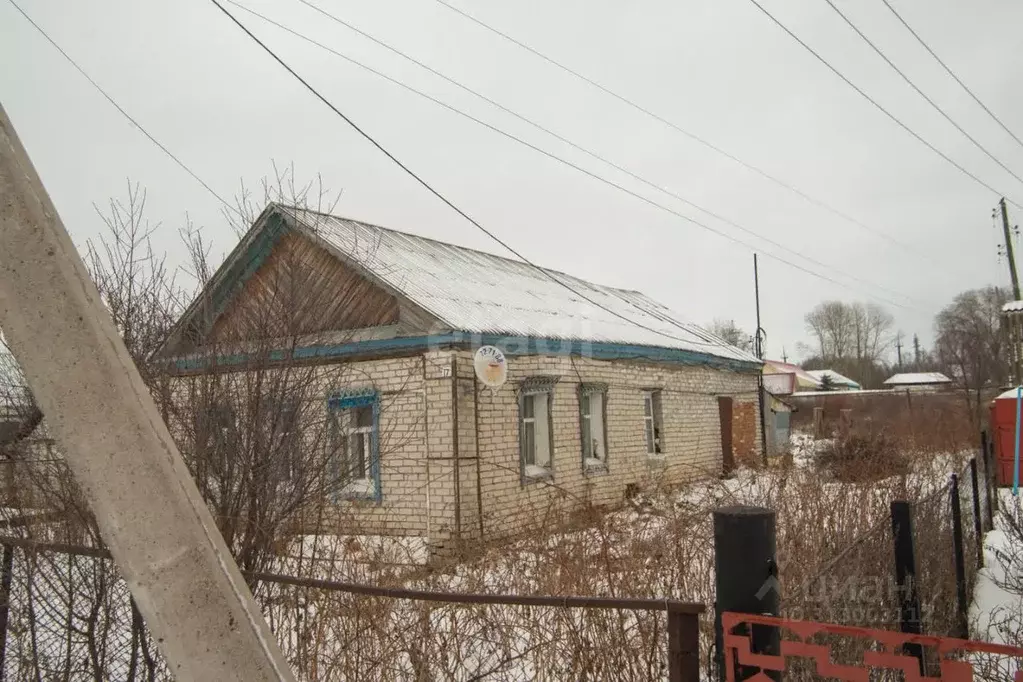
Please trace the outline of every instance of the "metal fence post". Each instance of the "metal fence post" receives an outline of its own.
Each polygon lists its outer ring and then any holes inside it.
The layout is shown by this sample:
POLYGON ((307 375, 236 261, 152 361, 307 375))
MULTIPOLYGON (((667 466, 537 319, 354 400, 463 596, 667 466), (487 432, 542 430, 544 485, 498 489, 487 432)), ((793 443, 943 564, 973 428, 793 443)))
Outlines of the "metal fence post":
POLYGON ((981 460, 983 464, 986 510, 985 515, 986 531, 993 530, 993 508, 991 463, 988 454, 988 435, 986 430, 982 430, 981 435, 981 460))
POLYGON ((961 502, 958 475, 954 473, 951 476, 950 501, 952 515, 953 547, 956 581, 957 607, 957 637, 968 638, 968 604, 965 565, 965 556, 961 512, 961 502))
POLYGON ((989 440, 987 444, 987 449, 985 455, 985 468, 987 481, 989 489, 989 497, 992 503, 989 509, 990 523, 991 528, 994 527, 993 522, 994 516, 999 510, 999 504, 997 464, 995 457, 994 446, 993 440, 989 440))
POLYGON ((668 646, 669 662, 669 682, 699 682, 700 678, 699 653, 699 619, 696 615, 682 613, 669 609, 667 615, 668 646))
MULTIPOLYGON (((715 656, 720 680, 725 680, 725 664, 721 613, 732 612, 779 616, 780 586, 777 575, 775 512, 765 508, 746 506, 732 506, 713 511, 716 585, 715 624, 715 656)), ((780 655, 780 633, 778 627, 751 625, 751 648, 753 653, 780 655)), ((781 673, 772 671, 767 674, 771 679, 781 680, 781 673)), ((745 679, 746 675, 739 670, 738 679, 745 679)))
POLYGON ((970 459, 970 468, 972 488, 973 513, 974 521, 974 530, 976 538, 977 562, 978 568, 983 567, 984 563, 983 546, 983 537, 984 533, 979 492, 980 488, 979 483, 979 478, 978 465, 976 457, 970 459))
POLYGON ((8 544, 3 544, 2 562, 0 566, 0 682, 7 678, 5 674, 6 650, 9 615, 10 595, 13 573, 13 559, 14 547, 8 544))
MULTIPOLYGON (((891 512, 895 558, 895 571, 900 603, 900 630, 905 633, 921 634, 921 613, 916 583, 917 579, 910 503, 903 501, 892 501, 891 512)), ((917 643, 905 644, 906 653, 915 657, 919 660, 920 675, 926 675, 922 646, 917 643)))

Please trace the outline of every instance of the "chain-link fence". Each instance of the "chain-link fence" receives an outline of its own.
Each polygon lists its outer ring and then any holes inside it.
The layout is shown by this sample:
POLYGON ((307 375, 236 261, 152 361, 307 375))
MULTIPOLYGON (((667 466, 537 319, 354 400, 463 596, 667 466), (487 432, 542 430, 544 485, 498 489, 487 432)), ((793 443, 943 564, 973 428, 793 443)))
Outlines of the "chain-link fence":
MULTIPOLYGON (((629 680, 641 679, 696 680, 699 663, 699 605, 671 600, 489 595, 408 590, 266 574, 247 574, 270 627, 299 679, 314 680, 551 680, 574 679, 629 680)), ((40 542, 9 537, 0 539, 3 548, 0 587, 0 663, 3 680, 170 680, 170 673, 106 550, 40 542)))
POLYGON ((152 641, 124 583, 120 578, 112 561, 86 553, 87 547, 73 553, 58 551, 37 552, 26 547, 7 544, 3 548, 1 589, 7 592, 0 607, 6 617, 2 634, 2 668, 4 680, 160 680, 168 678, 165 665, 152 641))

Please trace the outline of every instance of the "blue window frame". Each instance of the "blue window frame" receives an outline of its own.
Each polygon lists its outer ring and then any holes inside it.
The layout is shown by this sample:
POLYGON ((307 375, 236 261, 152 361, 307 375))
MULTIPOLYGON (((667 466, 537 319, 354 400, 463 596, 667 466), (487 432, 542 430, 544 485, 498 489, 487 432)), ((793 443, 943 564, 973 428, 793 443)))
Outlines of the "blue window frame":
POLYGON ((328 399, 328 411, 330 430, 332 493, 334 500, 355 499, 382 501, 379 447, 379 425, 380 407, 379 394, 375 391, 333 393, 328 399))

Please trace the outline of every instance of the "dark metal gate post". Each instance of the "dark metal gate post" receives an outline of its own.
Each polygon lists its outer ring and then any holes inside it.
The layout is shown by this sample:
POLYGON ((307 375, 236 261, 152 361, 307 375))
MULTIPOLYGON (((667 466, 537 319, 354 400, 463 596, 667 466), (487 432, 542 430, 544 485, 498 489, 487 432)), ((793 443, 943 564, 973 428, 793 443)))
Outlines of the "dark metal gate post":
POLYGON ((958 475, 954 473, 951 476, 950 503, 951 507, 953 528, 953 548, 956 578, 957 608, 957 621, 958 637, 968 638, 968 607, 965 562, 965 552, 961 514, 961 502, 958 475))
POLYGON ((11 586, 13 574, 13 557, 14 547, 8 544, 3 544, 2 563, 0 567, 0 682, 6 678, 5 672, 6 646, 7 640, 11 586))
POLYGON ((988 436, 987 431, 981 431, 981 459, 983 464, 986 507, 986 530, 989 531, 993 530, 993 519, 992 474, 991 463, 988 454, 988 436))
POLYGON ((991 526, 993 529, 993 522, 994 514, 999 511, 999 503, 998 472, 993 438, 987 441, 987 449, 985 455, 985 468, 987 481, 990 491, 991 489, 990 497, 992 504, 990 508, 991 526))
MULTIPOLYGON (((910 503, 903 501, 892 501, 891 506, 891 514, 894 543, 896 579, 899 593, 900 611, 900 628, 903 633, 921 634, 921 613, 917 589, 917 579, 910 503)), ((905 645, 905 652, 918 658, 921 675, 926 675, 922 645, 915 643, 905 645)))
POLYGON ((699 649, 699 616, 689 613, 683 613, 669 609, 667 615, 668 646, 669 662, 669 682, 700 682, 699 649))
MULTIPOLYGON (((715 552, 716 590, 715 619, 715 656, 720 680, 725 680, 723 637, 721 615, 724 611, 731 612, 779 616, 780 584, 777 577, 775 512, 769 509, 747 506, 732 506, 713 511, 715 552)), ((751 625, 751 648, 754 653, 780 656, 780 633, 778 627, 751 625)), ((768 672, 772 679, 781 680, 781 672, 768 672)), ((746 675, 740 670, 737 679, 745 679, 746 675)))
POLYGON ((983 546, 983 537, 984 533, 979 492, 980 488, 979 483, 978 465, 976 457, 970 459, 970 468, 972 488, 973 513, 974 521, 974 529, 976 540, 977 562, 978 568, 983 567, 984 563, 983 546))

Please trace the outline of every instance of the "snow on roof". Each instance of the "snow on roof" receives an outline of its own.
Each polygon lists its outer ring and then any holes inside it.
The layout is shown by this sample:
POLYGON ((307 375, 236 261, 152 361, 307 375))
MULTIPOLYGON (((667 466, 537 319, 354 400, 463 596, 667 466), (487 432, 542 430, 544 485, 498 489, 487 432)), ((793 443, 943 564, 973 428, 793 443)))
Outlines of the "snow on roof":
POLYGON ((904 385, 935 384, 952 383, 951 379, 942 373, 938 372, 925 372, 921 373, 897 373, 882 383, 886 385, 904 385))
POLYGON ((1017 395, 1018 387, 1014 387, 1007 390, 995 398, 996 400, 1001 399, 1016 399, 1017 395))
POLYGON ((1002 308, 1002 312, 1016 312, 1023 311, 1023 301, 1018 300, 1016 301, 1010 301, 1004 304, 1002 308))
POLYGON ((773 360, 765 360, 765 373, 790 373, 795 375, 802 385, 812 385, 819 386, 821 380, 797 365, 773 360))
POLYGON ((566 274, 546 269, 549 274, 600 305, 594 305, 526 263, 340 217, 283 206, 276 207, 295 219, 294 226, 430 313, 451 329, 474 333, 616 343, 691 351, 744 362, 761 363, 756 357, 725 342, 639 292, 594 284, 566 274))
POLYGON ((825 369, 821 370, 812 370, 808 371, 809 374, 818 380, 823 381, 824 377, 828 376, 833 384, 848 386, 856 388, 860 388, 860 384, 831 369, 825 369))

